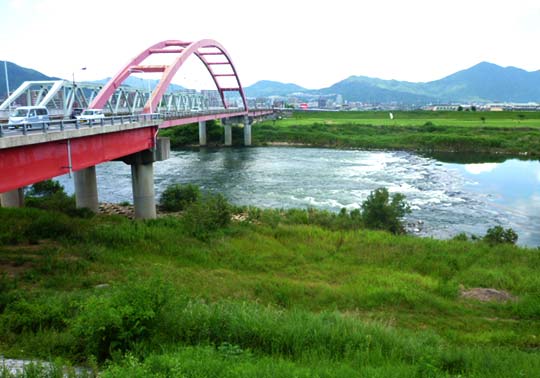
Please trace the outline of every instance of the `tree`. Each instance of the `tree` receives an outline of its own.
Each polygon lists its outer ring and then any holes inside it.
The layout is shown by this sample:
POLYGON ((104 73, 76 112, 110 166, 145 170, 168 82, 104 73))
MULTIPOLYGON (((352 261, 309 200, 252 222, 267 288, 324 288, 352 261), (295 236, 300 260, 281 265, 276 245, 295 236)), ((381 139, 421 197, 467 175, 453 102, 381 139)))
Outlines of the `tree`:
POLYGON ((505 229, 500 226, 495 226, 488 229, 483 239, 487 242, 492 245, 497 244, 515 244, 518 239, 518 234, 511 228, 505 229))
POLYGON ((410 207, 405 201, 405 195, 397 193, 390 196, 387 188, 378 188, 370 193, 367 199, 361 204, 362 212, 362 217, 364 224, 367 228, 385 230, 389 231, 395 234, 401 234, 406 232, 402 222, 402 218, 407 214, 411 212, 410 207))
POLYGON ((56 193, 65 193, 63 186, 59 182, 51 180, 44 180, 46 181, 39 182, 34 184, 27 190, 26 195, 30 196, 43 197, 47 197, 52 195, 56 193))

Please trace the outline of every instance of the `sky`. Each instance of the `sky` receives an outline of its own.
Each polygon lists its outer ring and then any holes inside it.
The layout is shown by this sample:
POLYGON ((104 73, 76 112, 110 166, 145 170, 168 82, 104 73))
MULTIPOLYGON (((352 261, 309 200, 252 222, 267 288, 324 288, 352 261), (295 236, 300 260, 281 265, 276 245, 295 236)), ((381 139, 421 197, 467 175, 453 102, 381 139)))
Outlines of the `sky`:
MULTIPOLYGON (((226 48, 233 60, 243 86, 248 86, 260 80, 271 80, 296 84, 311 89, 327 87, 352 75, 358 75, 416 82, 436 80, 483 61, 535 71, 540 69, 540 56, 537 51, 540 40, 540 1, 536 0, 411 0, 407 1, 387 0, 341 0, 323 1, 305 0, 241 1, 233 0, 0 0, 0 58, 41 72, 47 75, 80 81, 101 79, 115 75, 129 60, 151 45, 169 39, 192 41, 208 38, 218 41, 226 48)), ((194 56, 178 72, 172 82, 194 88, 214 88, 205 67, 194 56)), ((156 74, 146 74, 145 78, 157 78, 156 74)))

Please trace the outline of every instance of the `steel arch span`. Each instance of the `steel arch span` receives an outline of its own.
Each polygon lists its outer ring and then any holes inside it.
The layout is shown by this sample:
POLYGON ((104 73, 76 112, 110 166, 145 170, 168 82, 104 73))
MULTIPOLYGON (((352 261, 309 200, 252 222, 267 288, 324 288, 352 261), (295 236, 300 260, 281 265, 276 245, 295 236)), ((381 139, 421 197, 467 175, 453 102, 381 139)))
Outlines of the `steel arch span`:
POLYGON ((247 101, 236 70, 230 56, 224 47, 216 41, 211 39, 204 39, 193 42, 186 42, 178 40, 166 40, 153 45, 139 54, 126 65, 107 83, 90 104, 88 108, 103 108, 108 100, 119 86, 134 72, 163 72, 161 79, 151 95, 144 108, 143 113, 151 113, 158 105, 177 71, 191 55, 197 56, 207 69, 213 80, 220 95, 224 107, 228 108, 225 98, 225 91, 238 91, 242 99, 245 111, 248 111, 247 101), (145 60, 153 54, 179 54, 171 65, 140 65, 145 60), (223 85, 221 79, 226 77, 235 79, 236 87, 223 85), (223 67, 226 72, 215 67, 223 67))

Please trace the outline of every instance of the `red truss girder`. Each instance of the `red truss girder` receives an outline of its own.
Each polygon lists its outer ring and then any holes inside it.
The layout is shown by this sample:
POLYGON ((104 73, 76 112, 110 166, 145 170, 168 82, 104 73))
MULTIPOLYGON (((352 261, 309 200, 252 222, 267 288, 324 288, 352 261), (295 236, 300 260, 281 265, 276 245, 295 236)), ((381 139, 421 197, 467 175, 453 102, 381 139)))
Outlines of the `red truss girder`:
POLYGON ((103 108, 116 89, 134 72, 163 72, 162 78, 154 90, 149 101, 145 106, 143 113, 149 113, 152 109, 156 109, 162 97, 174 76, 187 59, 194 53, 206 67, 212 78, 220 95, 224 107, 228 108, 225 98, 224 92, 234 90, 239 92, 243 102, 245 111, 248 111, 247 101, 236 70, 228 53, 223 46, 216 41, 209 39, 205 39, 194 42, 187 42, 176 40, 168 40, 160 42, 146 49, 133 59, 126 65, 107 83, 90 104, 89 108, 103 108), (152 54, 179 54, 170 66, 159 66, 160 70, 149 68, 153 66, 142 66, 141 63, 152 54), (234 77, 238 88, 227 88, 220 85, 218 78, 226 76, 234 77), (213 65, 224 65, 229 66, 232 72, 231 74, 215 73, 212 68, 213 65), (207 56, 217 57, 222 56, 224 61, 215 62, 207 60, 207 56), (208 47, 219 51, 207 51, 208 47), (168 47, 177 47, 176 49, 168 47))
POLYGON ((71 154, 71 162, 73 171, 82 169, 119 158, 143 150, 152 148, 157 127, 147 127, 129 130, 70 139, 68 148, 68 140, 64 140, 23 146, 14 148, 2 149, 0 156, 0 193, 8 191, 64 174, 69 172, 69 150, 71 154))

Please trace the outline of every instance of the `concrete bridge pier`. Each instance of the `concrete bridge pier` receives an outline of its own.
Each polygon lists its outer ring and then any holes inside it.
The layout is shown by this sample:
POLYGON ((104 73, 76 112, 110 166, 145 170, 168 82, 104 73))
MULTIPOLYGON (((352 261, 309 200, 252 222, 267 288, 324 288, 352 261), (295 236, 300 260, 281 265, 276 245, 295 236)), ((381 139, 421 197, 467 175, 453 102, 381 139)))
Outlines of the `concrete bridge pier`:
POLYGON ((156 207, 154 186, 153 167, 154 162, 168 159, 170 155, 170 139, 166 138, 158 138, 155 148, 138 152, 120 159, 125 163, 131 165, 132 178, 133 200, 135 211, 135 218, 140 219, 156 219, 156 207))
POLYGON ((155 196, 153 176, 153 162, 144 164, 131 164, 132 179, 133 199, 135 210, 135 218, 140 219, 156 219, 156 211, 155 196))
POLYGON ((23 188, 19 188, 14 190, 0 194, 0 206, 3 207, 16 207, 16 208, 24 206, 24 193, 23 188))
POLYGON ((223 118, 222 123, 224 127, 224 145, 227 146, 232 146, 232 129, 230 123, 229 125, 225 119, 224 120, 223 118))
POLYGON ((90 167, 74 172, 74 182, 75 190, 76 208, 87 208, 96 213, 98 212, 99 208, 97 182, 95 165, 90 167))
POLYGON ((206 146, 207 144, 207 138, 206 121, 199 121, 199 145, 202 146, 206 146))
POLYGON ((251 124, 249 120, 249 116, 245 114, 244 119, 244 145, 247 146, 251 146, 252 142, 251 129, 251 124))

